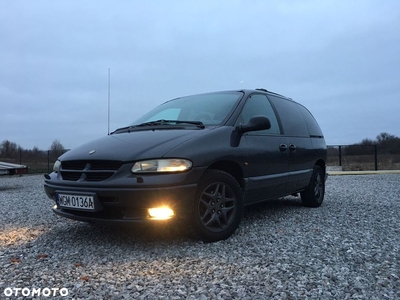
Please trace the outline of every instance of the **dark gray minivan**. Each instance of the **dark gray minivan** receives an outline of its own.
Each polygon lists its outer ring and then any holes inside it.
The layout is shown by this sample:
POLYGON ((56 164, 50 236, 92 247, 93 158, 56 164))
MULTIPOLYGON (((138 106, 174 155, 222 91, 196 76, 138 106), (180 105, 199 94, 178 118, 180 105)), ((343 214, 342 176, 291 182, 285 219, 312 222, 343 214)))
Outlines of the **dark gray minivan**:
POLYGON ((109 135, 85 144, 62 155, 55 163, 53 173, 45 175, 44 187, 47 194, 55 203, 52 211, 61 216, 82 221, 107 223, 136 223, 181 220, 190 226, 197 237, 208 243, 228 238, 238 227, 246 205, 299 193, 305 206, 318 207, 323 201, 325 189, 327 151, 323 134, 315 119, 305 107, 284 96, 261 89, 216 92, 183 97, 167 101, 125 127, 117 129, 109 135))

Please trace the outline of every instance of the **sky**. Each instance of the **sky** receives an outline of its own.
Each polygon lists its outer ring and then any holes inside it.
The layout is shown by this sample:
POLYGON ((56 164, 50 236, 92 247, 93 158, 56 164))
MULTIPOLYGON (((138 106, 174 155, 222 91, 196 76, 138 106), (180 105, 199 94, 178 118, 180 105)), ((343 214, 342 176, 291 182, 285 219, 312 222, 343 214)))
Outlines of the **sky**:
POLYGON ((292 0, 246 1, 232 0, 172 1, 106 1, 0 0, 0 141, 9 140, 28 150, 35 147, 46 151, 56 139, 68 150, 91 140, 107 135, 108 131, 127 125, 157 105, 176 97, 214 91, 263 88, 285 95, 306 106, 318 120, 328 145, 344 145, 360 142, 365 138, 375 139, 382 131, 400 137, 400 0, 372 1, 366 0, 298 1, 292 0), (108 111, 108 91, 110 91, 110 111, 108 111), (110 69, 110 90, 107 84, 110 69))

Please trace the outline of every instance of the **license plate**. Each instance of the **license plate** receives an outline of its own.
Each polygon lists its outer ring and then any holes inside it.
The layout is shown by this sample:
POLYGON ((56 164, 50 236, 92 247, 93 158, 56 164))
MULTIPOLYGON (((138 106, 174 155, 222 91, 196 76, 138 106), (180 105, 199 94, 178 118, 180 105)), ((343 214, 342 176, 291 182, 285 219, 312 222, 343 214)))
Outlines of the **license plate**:
POLYGON ((90 195, 84 195, 64 194, 60 194, 62 193, 58 194, 58 202, 59 206, 63 207, 70 208, 85 210, 93 210, 95 209, 94 202, 94 197, 90 195))

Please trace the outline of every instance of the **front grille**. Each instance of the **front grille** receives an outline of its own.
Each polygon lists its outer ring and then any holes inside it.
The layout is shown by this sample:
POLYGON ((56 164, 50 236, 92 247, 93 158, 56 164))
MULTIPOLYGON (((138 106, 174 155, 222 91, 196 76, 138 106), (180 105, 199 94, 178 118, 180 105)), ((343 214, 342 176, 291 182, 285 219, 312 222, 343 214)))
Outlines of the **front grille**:
POLYGON ((87 161, 66 161, 62 162, 62 168, 68 170, 83 170, 85 167, 87 163, 87 161))
POLYGON ((82 174, 82 172, 73 172, 65 171, 61 171, 61 173, 63 180, 73 181, 77 181, 81 178, 82 174))
POLYGON ((74 181, 90 181, 94 182, 106 180, 107 179, 114 175, 117 170, 122 166, 123 162, 119 161, 97 160, 90 161, 82 160, 78 160, 74 161, 62 161, 60 172, 63 180, 74 181))

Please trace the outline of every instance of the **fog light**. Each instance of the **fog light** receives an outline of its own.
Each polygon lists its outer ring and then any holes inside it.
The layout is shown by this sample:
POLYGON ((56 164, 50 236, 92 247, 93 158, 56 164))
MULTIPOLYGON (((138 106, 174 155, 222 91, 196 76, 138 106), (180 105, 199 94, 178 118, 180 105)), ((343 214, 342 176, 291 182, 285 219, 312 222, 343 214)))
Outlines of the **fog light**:
POLYGON ((164 220, 172 218, 174 215, 174 211, 168 207, 157 207, 153 208, 149 208, 148 211, 150 218, 157 220, 164 220))

